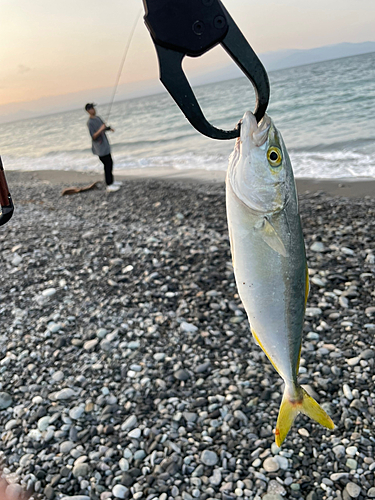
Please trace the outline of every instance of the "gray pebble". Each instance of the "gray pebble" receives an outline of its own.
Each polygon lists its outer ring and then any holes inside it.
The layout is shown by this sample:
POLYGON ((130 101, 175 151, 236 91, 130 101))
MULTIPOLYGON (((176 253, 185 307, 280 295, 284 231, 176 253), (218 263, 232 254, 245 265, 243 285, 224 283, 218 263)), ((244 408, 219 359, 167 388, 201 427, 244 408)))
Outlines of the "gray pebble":
POLYGON ((347 247, 342 247, 340 251, 346 255, 351 255, 349 256, 355 255, 355 252, 351 249, 347 247))
POLYGON ((96 334, 98 338, 103 339, 107 334, 107 329, 103 328, 100 328, 98 329, 96 334))
POLYGON ((268 472, 276 472, 280 467, 278 460, 276 460, 280 457, 278 456, 274 457, 269 457, 264 460, 263 464, 263 468, 268 472))
POLYGON ((287 492, 283 485, 281 484, 276 480, 271 480, 268 484, 267 493, 279 494, 283 496, 286 495, 287 492))
POLYGON ((356 498, 360 495, 361 491, 361 488, 357 484, 353 482, 349 482, 346 486, 346 491, 347 491, 351 498, 356 498))
POLYGON ((135 415, 131 415, 125 420, 121 426, 121 430, 125 431, 129 429, 131 429, 135 427, 137 423, 137 418, 135 415))
POLYGON ((356 366, 360 361, 360 357, 358 356, 359 357, 350 358, 346 360, 348 365, 351 366, 356 366))
POLYGON ((317 317, 321 315, 322 314, 322 310, 320 308, 316 307, 307 307, 305 312, 306 316, 311 317, 317 317))
POLYGON ((351 390, 348 384, 343 384, 343 391, 344 395, 347 399, 351 401, 353 399, 353 395, 351 390))
POLYGON ((85 409, 81 406, 76 406, 69 411, 69 415, 71 419, 76 420, 80 419, 84 413, 85 409))
POLYGON ((85 463, 77 463, 73 468, 73 473, 74 477, 78 478, 79 477, 86 477, 89 471, 89 465, 85 463))
POLYGON ((71 441, 65 441, 60 444, 60 453, 64 453, 65 454, 70 452, 75 446, 75 444, 71 441))
POLYGON ((0 410, 6 409, 12 405, 12 398, 8 393, 4 392, 0 392, 0 410))
POLYGON ((193 333, 197 331, 199 329, 194 325, 186 322, 182 322, 180 325, 180 329, 182 332, 189 333, 193 333))
POLYGON ((59 391, 54 394, 54 398, 59 401, 60 400, 66 400, 76 395, 74 391, 72 389, 68 388, 65 388, 60 391, 59 391))
POLYGON ((200 459, 202 463, 208 466, 214 466, 216 465, 218 461, 218 457, 216 453, 212 451, 208 450, 204 450, 201 455, 200 459))
POLYGON ((28 466, 31 462, 31 461, 34 456, 34 454, 30 453, 26 453, 28 454, 23 455, 19 461, 20 466, 25 467, 23 466, 28 466))
POLYGON ((60 370, 58 371, 56 371, 52 376, 52 380, 57 383, 58 383, 64 379, 64 372, 60 370))
POLYGON ((348 298, 342 295, 339 298, 339 303, 342 308, 348 308, 349 306, 349 302, 348 298))
POLYGON ((320 287, 325 287, 326 285, 324 281, 320 278, 317 276, 315 276, 310 279, 310 280, 312 283, 320 287))
POLYGON ((220 469, 214 469, 212 476, 209 477, 209 481, 212 485, 217 486, 219 486, 221 483, 222 479, 222 475, 220 469))
POLYGON ((139 348, 140 346, 140 342, 138 341, 130 341, 127 346, 130 349, 135 350, 139 348))
POLYGON ((341 479, 349 477, 349 473, 341 472, 343 473, 334 473, 330 475, 330 477, 331 481, 335 482, 341 480, 341 479))
POLYGON ((177 486, 175 485, 173 485, 171 489, 171 494, 173 497, 177 497, 179 494, 179 490, 177 486))
POLYGON ((370 359, 374 358, 375 354, 375 351, 372 349, 364 349, 360 354, 361 359, 367 360, 370 359))
POLYGON ((346 462, 346 466, 352 470, 356 470, 357 468, 357 461, 351 458, 348 458, 346 462))
POLYGON ((76 495, 72 496, 64 496, 59 500, 90 500, 90 497, 86 495, 76 495))
POLYGON ((284 456, 278 455, 274 457, 277 461, 279 465, 280 469, 285 470, 287 470, 289 466, 289 464, 288 459, 284 456))
POLYGON ((174 371, 174 376, 177 380, 184 381, 188 380, 190 377, 190 375, 188 371, 183 369, 180 369, 175 372, 174 371))
POLYGON ((48 500, 52 500, 54 498, 55 494, 53 487, 49 484, 48 483, 44 489, 44 495, 47 499, 48 500))
POLYGON ((155 353, 153 356, 154 360, 159 362, 164 360, 166 356, 166 354, 164 353, 155 353))
POLYGON ((38 421, 38 425, 37 423, 38 429, 38 430, 42 432, 46 431, 49 425, 50 419, 51 421, 51 417, 47 415, 48 416, 41 417, 38 421))
POLYGON ((306 496, 306 500, 318 500, 318 498, 317 494, 313 491, 312 491, 306 496))
POLYGON ((97 338, 94 338, 94 339, 86 341, 84 344, 84 349, 88 351, 94 349, 98 343, 99 342, 97 338))
POLYGON ((345 447, 342 445, 337 445, 333 447, 332 450, 337 458, 339 459, 344 457, 346 452, 345 447))
POLYGON ((145 451, 141 449, 142 450, 137 450, 134 454, 134 460, 143 460, 146 456, 146 455, 145 451))

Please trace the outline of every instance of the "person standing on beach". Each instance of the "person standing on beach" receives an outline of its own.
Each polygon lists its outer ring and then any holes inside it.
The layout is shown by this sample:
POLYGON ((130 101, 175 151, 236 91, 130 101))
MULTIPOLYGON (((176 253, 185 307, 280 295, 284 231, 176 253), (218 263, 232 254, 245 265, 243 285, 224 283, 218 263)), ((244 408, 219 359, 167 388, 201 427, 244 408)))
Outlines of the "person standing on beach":
POLYGON ((113 170, 113 161, 111 155, 110 145, 105 132, 110 131, 115 132, 111 127, 107 127, 103 121, 96 113, 95 105, 92 102, 85 105, 85 109, 90 116, 87 124, 92 140, 92 150, 93 154, 98 156, 104 167, 105 179, 107 187, 107 192, 114 192, 120 189, 121 182, 114 181, 112 170, 113 170))

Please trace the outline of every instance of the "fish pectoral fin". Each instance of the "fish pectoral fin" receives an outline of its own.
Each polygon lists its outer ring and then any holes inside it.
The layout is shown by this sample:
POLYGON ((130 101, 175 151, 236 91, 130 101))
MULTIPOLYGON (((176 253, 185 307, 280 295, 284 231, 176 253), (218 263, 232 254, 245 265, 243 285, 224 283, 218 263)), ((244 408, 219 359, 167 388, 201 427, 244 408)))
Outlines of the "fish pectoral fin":
POLYGON ((272 249, 284 257, 287 257, 287 251, 282 241, 274 227, 265 216, 260 226, 255 228, 258 232, 259 231, 264 242, 272 249))
POLYGON ((303 413, 323 426, 329 429, 334 429, 334 423, 328 415, 314 399, 301 387, 297 387, 298 400, 292 400, 286 390, 285 390, 279 412, 279 414, 276 426, 275 437, 276 444, 280 447, 287 435, 295 419, 299 413, 303 413))

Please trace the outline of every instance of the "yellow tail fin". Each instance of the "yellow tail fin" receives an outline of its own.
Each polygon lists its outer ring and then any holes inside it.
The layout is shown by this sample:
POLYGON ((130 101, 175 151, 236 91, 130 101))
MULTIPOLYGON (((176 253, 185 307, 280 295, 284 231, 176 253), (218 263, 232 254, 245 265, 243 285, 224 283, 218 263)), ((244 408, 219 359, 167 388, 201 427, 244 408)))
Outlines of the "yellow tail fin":
POLYGON ((323 426, 330 429, 334 429, 334 423, 325 411, 320 406, 302 387, 297 387, 296 392, 297 398, 291 399, 290 395, 285 390, 279 412, 278 418, 276 426, 275 437, 276 444, 280 447, 287 435, 295 419, 300 412, 308 416, 323 426))

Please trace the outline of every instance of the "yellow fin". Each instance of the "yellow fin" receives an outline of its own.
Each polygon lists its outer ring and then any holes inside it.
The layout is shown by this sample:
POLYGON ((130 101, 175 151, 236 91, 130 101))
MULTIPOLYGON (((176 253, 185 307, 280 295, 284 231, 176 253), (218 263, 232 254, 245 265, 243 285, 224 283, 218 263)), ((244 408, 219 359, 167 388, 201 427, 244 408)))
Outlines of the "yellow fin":
POLYGON ((306 263, 306 274, 305 291, 305 309, 306 307, 306 306, 310 289, 310 285, 309 278, 308 267, 306 263))
POLYGON ((257 343, 262 350, 265 354, 277 372, 279 373, 279 371, 277 367, 274 363, 270 356, 260 341, 259 338, 252 328, 251 330, 252 334, 257 343))
POLYGON ((272 225, 266 217, 265 217, 260 228, 262 238, 265 243, 276 252, 283 256, 283 257, 287 257, 287 251, 281 239, 272 225))
POLYGON ((301 355, 301 351, 302 345, 301 343, 298 356, 298 360, 296 370, 297 376, 299 372, 300 363, 301 355))
POLYGON ((334 424, 330 417, 312 397, 302 388, 303 394, 303 398, 302 407, 300 411, 323 426, 329 429, 334 429, 334 424))
POLYGON ((320 406, 302 387, 298 387, 296 391, 298 399, 296 400, 292 400, 285 390, 283 397, 276 426, 275 437, 276 444, 280 447, 287 435, 295 419, 300 412, 308 416, 323 426, 329 429, 334 429, 334 423, 325 411, 320 406))

